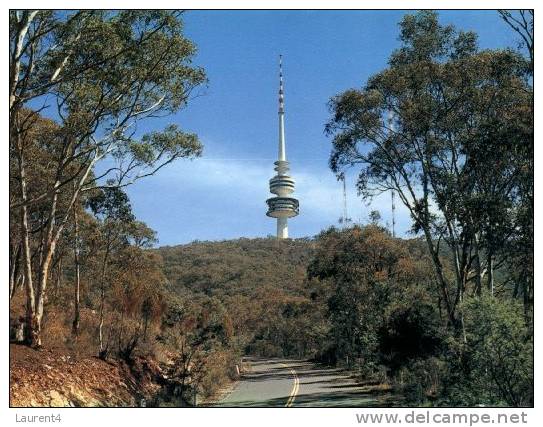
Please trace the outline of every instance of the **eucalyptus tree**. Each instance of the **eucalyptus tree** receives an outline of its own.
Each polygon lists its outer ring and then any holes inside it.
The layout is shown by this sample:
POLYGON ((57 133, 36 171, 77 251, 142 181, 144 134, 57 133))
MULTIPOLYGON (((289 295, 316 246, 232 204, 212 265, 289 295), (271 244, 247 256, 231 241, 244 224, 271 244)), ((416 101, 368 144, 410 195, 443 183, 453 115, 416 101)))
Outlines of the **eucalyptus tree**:
POLYGON ((520 38, 519 47, 527 50, 529 56, 531 68, 533 73, 534 49, 534 9, 522 10, 498 10, 499 13, 502 18, 512 30, 516 32, 520 38))
POLYGON ((129 245, 129 231, 132 225, 135 220, 128 197, 120 188, 113 187, 111 188, 104 188, 88 200, 88 206, 100 223, 101 247, 103 253, 100 268, 99 283, 100 293, 98 334, 99 340, 99 356, 105 359, 109 350, 109 346, 104 340, 104 335, 103 330, 105 317, 106 303, 106 296, 108 273, 112 255, 117 251, 129 245))
POLYGON ((319 243, 314 258, 308 267, 308 277, 329 284, 331 291, 327 303, 327 315, 330 321, 330 333, 334 357, 339 361, 345 362, 349 367, 354 367, 358 359, 360 365, 373 365, 377 354, 377 332, 385 305, 385 290, 392 287, 390 281, 394 267, 400 257, 400 251, 392 243, 386 232, 376 225, 371 225, 363 229, 357 227, 340 232, 332 228, 319 234, 319 243))
POLYGON ((180 11, 118 11, 90 10, 78 11, 12 10, 10 14, 10 38, 9 107, 10 151, 15 156, 19 195, 10 205, 12 212, 19 211, 22 251, 25 268, 25 285, 28 297, 27 324, 27 342, 38 347, 41 343, 40 331, 51 261, 61 234, 81 193, 103 185, 124 186, 153 173, 177 158, 200 156, 202 148, 196 135, 184 132, 173 125, 140 137, 136 131, 138 121, 166 115, 185 107, 196 89, 206 81, 204 70, 191 64, 197 47, 184 36, 180 11), (34 166, 28 152, 32 132, 41 116, 46 114, 58 125, 46 145, 53 155, 49 166, 53 176, 39 191, 29 192, 34 183, 29 180, 29 170, 34 166), (33 270, 31 256, 32 236, 29 229, 29 208, 40 202, 45 208, 43 255, 33 270), (64 194, 71 194, 64 209, 59 210, 59 197, 64 194), (98 164, 104 164, 99 173, 93 174, 98 164))
MULTIPOLYGON (((530 107, 525 110, 525 120, 520 132, 510 133, 507 138, 523 138, 530 142, 521 145, 517 143, 516 150, 517 162, 524 166, 517 171, 519 183, 518 198, 519 202, 514 217, 514 230, 513 237, 507 241, 499 248, 510 253, 510 266, 513 273, 514 287, 514 296, 522 296, 524 303, 524 308, 526 323, 530 324, 533 320, 534 248, 534 182, 533 119, 534 113, 533 90, 530 107)), ((533 79, 534 55, 534 10, 498 10, 499 14, 506 23, 520 38, 518 48, 526 51, 529 61, 528 73, 533 79)))
POLYGON ((329 165, 337 174, 350 167, 359 167, 358 189, 363 196, 370 198, 382 192, 394 190, 410 213, 413 223, 413 231, 422 233, 427 243, 450 324, 458 328, 463 324, 457 308, 471 282, 475 293, 482 288, 481 281, 492 267, 497 248, 514 233, 515 227, 508 218, 513 214, 527 177, 523 170, 529 167, 529 152, 533 153, 532 126, 532 91, 525 58, 511 50, 478 50, 476 34, 441 25, 435 12, 425 11, 404 17, 400 24, 400 39, 403 45, 391 55, 387 68, 371 77, 363 88, 348 90, 332 98, 329 104, 332 116, 325 129, 334 140, 329 165), (452 280, 444 271, 442 256, 444 244, 451 248, 454 276, 452 280), (387 119, 391 113, 394 118, 391 125, 387 119), (484 260, 485 248, 489 258, 484 260))

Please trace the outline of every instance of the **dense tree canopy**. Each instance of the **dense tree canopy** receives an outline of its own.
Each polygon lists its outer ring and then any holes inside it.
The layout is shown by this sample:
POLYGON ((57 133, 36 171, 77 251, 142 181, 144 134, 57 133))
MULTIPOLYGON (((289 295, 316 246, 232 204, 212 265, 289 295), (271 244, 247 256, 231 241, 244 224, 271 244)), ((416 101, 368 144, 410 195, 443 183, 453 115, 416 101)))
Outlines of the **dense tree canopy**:
MULTIPOLYGON (((512 250, 501 250, 522 240, 525 261, 529 264, 533 243, 528 240, 533 222, 533 94, 526 58, 511 50, 478 50, 476 34, 440 25, 436 13, 427 11, 404 17, 400 25, 401 47, 391 55, 388 68, 372 76, 363 88, 347 90, 330 100, 331 119, 326 126, 326 132, 334 138, 330 164, 333 171, 340 173, 347 167, 360 166, 358 189, 366 199, 385 191, 395 191, 412 216, 413 232, 424 234, 452 326, 461 327, 462 316, 457 309, 465 294, 473 289, 480 295, 484 280, 492 293, 495 266, 513 262, 512 250), (451 250, 455 278, 452 283, 444 274, 439 250, 446 244, 451 250)), ((532 278, 523 277, 518 284, 525 299, 527 317, 531 310, 532 278)))
POLYGON ((121 187, 154 173, 177 158, 200 156, 202 147, 195 134, 183 132, 174 124, 142 136, 136 134, 136 124, 142 120, 175 112, 187 104, 194 89, 206 81, 204 70, 191 64, 196 46, 184 36, 180 11, 129 11, 84 10, 80 11, 14 10, 10 12, 10 70, 9 77, 10 175, 15 189, 10 196, 10 208, 18 211, 17 231, 20 235, 20 250, 16 244, 13 257, 21 259, 27 296, 27 343, 40 347, 41 325, 52 263, 74 208, 90 192, 103 187, 121 187), (37 209, 43 232, 38 240, 33 232, 37 209), (41 162, 34 153, 42 149, 48 158, 41 162))

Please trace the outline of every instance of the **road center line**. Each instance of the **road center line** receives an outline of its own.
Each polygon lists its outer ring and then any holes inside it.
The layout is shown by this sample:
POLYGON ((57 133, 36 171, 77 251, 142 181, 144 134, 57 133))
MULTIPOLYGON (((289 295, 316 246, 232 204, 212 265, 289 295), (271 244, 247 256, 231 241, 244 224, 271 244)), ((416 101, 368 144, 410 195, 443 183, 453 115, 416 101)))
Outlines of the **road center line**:
POLYGON ((290 369, 291 374, 293 375, 294 381, 293 387, 288 399, 285 405, 285 407, 291 407, 299 390, 299 379, 295 370, 284 364, 281 365, 284 366, 284 367, 290 369))

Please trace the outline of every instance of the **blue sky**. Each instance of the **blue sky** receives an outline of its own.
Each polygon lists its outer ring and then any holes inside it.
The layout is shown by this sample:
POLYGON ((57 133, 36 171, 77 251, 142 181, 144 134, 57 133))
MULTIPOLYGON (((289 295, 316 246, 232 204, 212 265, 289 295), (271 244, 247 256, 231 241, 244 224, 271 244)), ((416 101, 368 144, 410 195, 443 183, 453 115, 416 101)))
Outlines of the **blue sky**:
MULTIPOLYGON (((398 47, 398 23, 406 12, 402 11, 189 11, 184 18, 186 35, 198 45, 198 54, 194 62, 206 69, 210 84, 182 111, 173 116, 147 121, 141 130, 158 129, 169 123, 177 123, 182 129, 197 133, 205 146, 203 157, 190 161, 181 159, 159 171, 157 175, 138 182, 128 190, 136 216, 158 232, 159 245, 174 245, 197 240, 218 240, 242 237, 263 237, 275 233, 275 220, 267 217, 265 200, 269 197, 268 181, 274 174, 273 163, 277 155, 277 126, 278 54, 283 53, 284 63, 287 156, 297 185, 295 195, 300 199, 300 215, 289 221, 290 237, 312 236, 337 222, 342 212, 342 188, 328 167, 330 140, 322 132, 329 115, 326 104, 330 97, 349 88, 362 86, 368 77, 384 68, 391 52, 398 47)), ((515 36, 501 20, 496 11, 441 11, 441 23, 451 23, 462 29, 477 31, 481 48, 516 46, 515 36)), ((378 209, 386 223, 390 217, 390 194, 376 198, 369 207, 355 194, 355 171, 347 175, 348 195, 348 214, 356 221, 366 221, 369 210, 378 209)), ((397 233, 403 236, 411 224, 407 213, 397 200, 397 233)))

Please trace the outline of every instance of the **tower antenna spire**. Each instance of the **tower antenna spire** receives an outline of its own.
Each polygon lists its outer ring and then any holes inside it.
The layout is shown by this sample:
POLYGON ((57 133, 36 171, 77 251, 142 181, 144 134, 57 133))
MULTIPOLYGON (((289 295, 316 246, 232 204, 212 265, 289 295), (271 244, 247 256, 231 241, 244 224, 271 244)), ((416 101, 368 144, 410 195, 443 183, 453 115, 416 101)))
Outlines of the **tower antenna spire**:
POLYGON ((282 55, 279 55, 279 99, 278 97, 279 105, 278 111, 279 117, 279 149, 278 160, 282 161, 286 161, 285 137, 284 126, 284 93, 283 80, 282 59, 282 55))
POLYGON ((279 106, 278 113, 279 117, 278 154, 278 160, 274 162, 276 174, 269 182, 270 188, 270 192, 278 196, 267 199, 268 211, 266 215, 277 219, 277 239, 288 238, 288 230, 287 219, 298 215, 299 211, 299 203, 297 199, 289 196, 294 191, 295 185, 295 181, 288 175, 289 167, 289 163, 286 159, 285 137, 284 124, 284 91, 283 82, 282 55, 279 55, 279 106))
POLYGON ((283 114, 284 112, 284 97, 283 82, 282 61, 282 55, 279 55, 279 114, 283 114))

